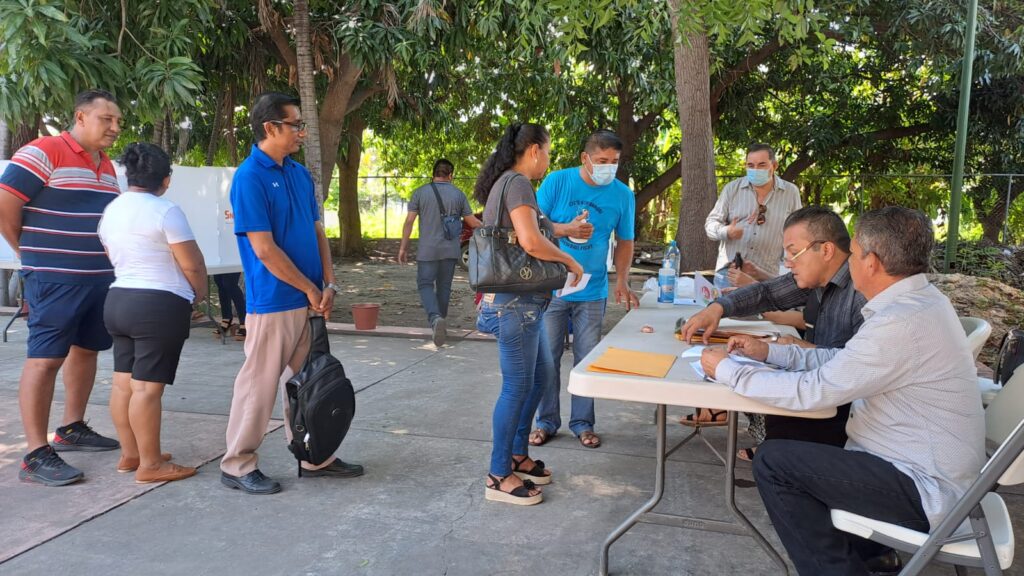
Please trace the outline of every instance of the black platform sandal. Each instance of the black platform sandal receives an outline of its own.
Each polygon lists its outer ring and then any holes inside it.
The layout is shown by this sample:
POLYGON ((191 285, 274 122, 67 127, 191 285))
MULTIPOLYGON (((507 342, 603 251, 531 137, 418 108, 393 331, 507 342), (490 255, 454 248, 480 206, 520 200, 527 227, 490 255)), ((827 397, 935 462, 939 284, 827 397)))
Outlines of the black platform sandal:
POLYGON ((222 318, 220 325, 213 330, 213 334, 216 336, 231 335, 235 335, 237 326, 233 324, 231 320, 223 320, 222 318))
POLYGON ((552 475, 550 471, 546 470, 543 460, 534 460, 534 466, 528 470, 523 466, 527 456, 517 461, 516 456, 511 456, 513 473, 525 481, 531 481, 538 485, 546 485, 551 483, 552 479, 552 475))
POLYGON ((523 485, 515 488, 509 492, 507 492, 501 489, 501 481, 505 478, 500 478, 488 473, 488 480, 494 484, 485 486, 485 499, 493 501, 525 506, 539 504, 543 499, 543 495, 539 493, 531 495, 530 492, 535 488, 535 484, 529 480, 524 480, 523 485))

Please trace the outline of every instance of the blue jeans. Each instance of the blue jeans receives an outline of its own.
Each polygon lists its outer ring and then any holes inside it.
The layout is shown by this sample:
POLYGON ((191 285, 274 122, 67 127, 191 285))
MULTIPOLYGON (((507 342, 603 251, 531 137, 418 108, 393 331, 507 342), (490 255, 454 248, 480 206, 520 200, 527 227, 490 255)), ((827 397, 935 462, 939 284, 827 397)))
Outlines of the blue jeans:
POLYGON ((492 418, 493 444, 490 466, 490 473, 501 478, 512 473, 511 455, 528 455, 528 438, 532 418, 544 389, 554 369, 544 327, 544 312, 550 300, 546 295, 520 294, 495 294, 491 302, 489 294, 482 302, 477 324, 478 331, 497 335, 502 381, 502 387, 494 409, 492 418))
MULTIPOLYGON (((577 365, 600 341, 601 329, 606 309, 607 300, 572 302, 554 298, 545 314, 544 322, 554 368, 538 407, 536 422, 537 427, 553 435, 561 427, 560 408, 560 368, 569 322, 572 322, 573 346, 573 366, 577 365)), ((593 430, 595 419, 594 398, 571 395, 571 406, 569 428, 577 437, 584 432, 593 430)))
POLYGON ((428 316, 428 322, 432 324, 435 318, 447 316, 450 298, 452 282, 457 261, 456 259, 441 259, 443 260, 417 261, 417 284, 421 303, 428 316))

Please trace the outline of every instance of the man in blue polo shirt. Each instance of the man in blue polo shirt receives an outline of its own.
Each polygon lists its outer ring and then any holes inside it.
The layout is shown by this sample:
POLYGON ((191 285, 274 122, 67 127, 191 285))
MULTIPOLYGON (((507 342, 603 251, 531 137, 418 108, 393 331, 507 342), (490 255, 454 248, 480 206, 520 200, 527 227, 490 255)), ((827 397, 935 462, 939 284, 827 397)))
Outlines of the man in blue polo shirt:
POLYGON ((76 95, 72 128, 58 135, 38 138, 17 151, 0 179, 0 233, 20 257, 26 301, 29 307, 27 356, 19 384, 19 401, 28 450, 19 470, 19 479, 54 487, 73 483, 85 477, 82 471, 68 464, 55 452, 115 450, 120 443, 95 433, 85 422, 86 406, 94 384, 98 351, 109 349, 113 343, 103 324, 103 309, 108 287, 114 280, 113 268, 98 237, 97 227, 105 207, 120 193, 112 162, 103 151, 112 145, 120 133, 121 114, 113 95, 103 90, 89 90, 76 95), (57 372, 62 369, 65 388, 64 416, 51 444, 47 443, 47 429, 57 372))
MULTIPOLYGON (((544 322, 555 366, 560 366, 568 324, 572 324, 574 365, 590 352, 599 341, 608 297, 608 252, 612 231, 617 236, 613 259, 616 270, 615 300, 631 308, 639 302, 628 286, 628 273, 633 253, 635 201, 632 191, 615 177, 622 148, 622 141, 612 131, 600 130, 590 135, 585 141, 580 157, 581 166, 554 172, 545 178, 537 194, 539 208, 555 224, 555 235, 561 238, 560 247, 578 261, 591 278, 585 289, 567 296, 553 298, 545 314, 544 322)), ((560 370, 556 369, 538 407, 535 430, 531 433, 530 444, 539 446, 556 434, 560 424, 560 370)), ((596 448, 602 442, 593 430, 595 419, 593 399, 572 395, 569 428, 585 448, 596 448)))
MULTIPOLYGON (((227 450, 221 462, 221 484, 251 494, 271 494, 281 491, 280 484, 259 471, 257 450, 263 439, 284 376, 299 371, 310 348, 309 310, 329 317, 337 289, 329 246, 320 218, 312 179, 307 169, 289 157, 300 150, 306 133, 297 98, 279 93, 267 93, 257 97, 249 116, 256 143, 233 177, 231 195, 236 234, 246 282, 248 334, 245 343, 246 359, 235 381, 226 436, 227 450)), ((303 461, 304 477, 353 477, 363 473, 362 467, 333 458, 317 467, 303 461)), ((290 442, 291 431, 287 406, 285 431, 290 442)))

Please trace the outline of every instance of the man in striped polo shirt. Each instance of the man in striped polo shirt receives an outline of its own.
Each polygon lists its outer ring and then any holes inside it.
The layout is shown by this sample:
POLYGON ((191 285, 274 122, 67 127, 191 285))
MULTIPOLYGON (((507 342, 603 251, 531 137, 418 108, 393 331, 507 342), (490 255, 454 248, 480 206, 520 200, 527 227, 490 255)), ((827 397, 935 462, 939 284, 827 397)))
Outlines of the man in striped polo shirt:
POLYGON ((91 89, 76 96, 72 129, 57 136, 38 138, 17 151, 0 179, 0 232, 21 259, 25 298, 29 306, 27 357, 20 380, 19 401, 29 451, 22 461, 19 478, 49 486, 67 485, 83 478, 83 472, 66 463, 55 451, 101 451, 117 449, 120 443, 95 433, 84 421, 86 405, 94 383, 98 352, 113 345, 103 323, 103 305, 109 284, 114 280, 113 270, 96 233, 104 209, 120 192, 112 163, 103 151, 111 146, 120 133, 121 114, 112 93, 91 89), (56 376, 62 366, 66 393, 64 414, 52 445, 47 443, 47 429, 56 376))

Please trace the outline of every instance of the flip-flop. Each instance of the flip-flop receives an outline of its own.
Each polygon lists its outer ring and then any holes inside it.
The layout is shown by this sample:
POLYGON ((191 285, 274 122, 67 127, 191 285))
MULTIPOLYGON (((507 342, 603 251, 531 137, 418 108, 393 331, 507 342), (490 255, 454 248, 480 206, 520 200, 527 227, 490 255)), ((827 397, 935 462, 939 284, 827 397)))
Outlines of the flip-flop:
POLYGON ((531 432, 528 438, 528 443, 532 446, 541 446, 546 443, 557 434, 549 433, 545 430, 538 427, 531 432))
POLYGON ((686 426, 697 427, 703 427, 726 426, 728 423, 728 412, 724 410, 718 410, 701 408, 697 408, 697 411, 692 414, 687 414, 679 419, 679 423, 686 426), (700 420, 698 419, 704 410, 710 413, 711 420, 700 420), (719 419, 720 416, 725 418, 719 419))
POLYGON ((745 461, 752 462, 756 450, 756 446, 754 447, 745 448, 737 450, 737 459, 745 461))
POLYGON ((589 431, 585 431, 578 436, 581 445, 587 448, 598 448, 601 444, 601 440, 599 436, 592 431, 588 430, 589 431), (589 439, 590 443, 586 443, 589 439))

